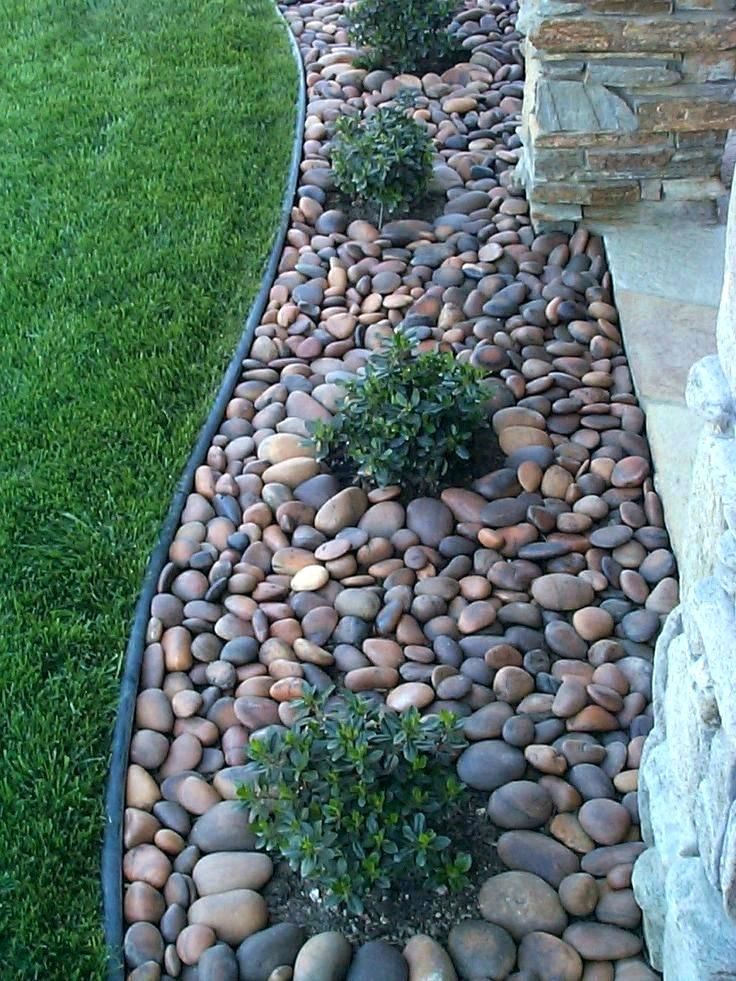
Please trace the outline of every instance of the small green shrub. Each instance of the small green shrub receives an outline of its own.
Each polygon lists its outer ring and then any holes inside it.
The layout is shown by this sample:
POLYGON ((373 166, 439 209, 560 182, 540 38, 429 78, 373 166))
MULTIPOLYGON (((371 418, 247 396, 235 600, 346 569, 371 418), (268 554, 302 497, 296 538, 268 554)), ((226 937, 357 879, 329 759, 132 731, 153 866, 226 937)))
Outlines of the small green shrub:
POLYGON ((462 797, 464 789, 450 764, 464 744, 460 722, 448 711, 422 718, 414 708, 401 715, 366 697, 346 692, 336 699, 307 689, 305 697, 297 703, 298 719, 289 730, 273 730, 248 743, 252 779, 240 787, 237 795, 248 804, 258 846, 281 854, 304 879, 318 888, 328 909, 344 905, 352 912, 362 912, 364 897, 374 888, 388 888, 394 881, 412 879, 456 889, 465 884, 470 856, 450 851, 450 839, 438 832, 462 797))
POLYGON ((361 64, 369 68, 385 68, 400 72, 408 72, 443 69, 458 47, 447 29, 452 19, 455 5, 452 0, 360 0, 348 12, 350 37, 354 44, 365 49, 361 64))
POLYGON ((476 435, 489 424, 485 405, 488 395, 478 369, 456 360, 450 352, 429 352, 413 355, 411 333, 398 329, 382 349, 368 360, 363 378, 345 385, 345 395, 338 412, 329 423, 317 422, 310 426, 321 459, 326 459, 335 471, 347 477, 358 477, 378 486, 400 485, 409 493, 434 494, 448 475, 457 484, 470 470, 471 450, 476 435))
POLYGON ((433 145, 425 127, 407 114, 414 97, 402 91, 392 105, 384 107, 363 119, 358 116, 342 116, 337 122, 332 151, 332 167, 337 188, 350 202, 367 205, 376 211, 380 223, 385 212, 392 213, 407 207, 427 193, 432 171, 433 145))

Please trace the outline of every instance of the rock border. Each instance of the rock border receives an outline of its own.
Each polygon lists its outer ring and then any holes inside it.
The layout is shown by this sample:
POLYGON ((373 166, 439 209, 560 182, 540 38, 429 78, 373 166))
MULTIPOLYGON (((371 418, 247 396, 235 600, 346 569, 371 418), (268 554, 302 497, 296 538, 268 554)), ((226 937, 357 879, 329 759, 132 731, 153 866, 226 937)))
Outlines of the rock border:
POLYGON ((108 952, 108 981, 123 981, 125 974, 123 951, 124 920, 123 909, 123 818, 125 807, 125 776, 128 765, 135 707, 151 604, 188 496, 194 484, 196 468, 204 458, 221 423, 227 405, 240 379, 243 361, 250 351, 258 324, 268 303, 270 290, 290 225, 291 210, 299 180, 307 99, 305 74, 297 41, 277 2, 273 0, 273 6, 281 20, 297 72, 297 93, 293 145, 281 207, 270 254, 263 271, 260 284, 245 321, 242 333, 214 401, 180 476, 156 543, 150 555, 137 601, 126 651, 115 720, 105 794, 105 820, 101 866, 103 925, 108 952))
MULTIPOLYGON (((443 977, 511 977, 520 943, 515 981, 554 977, 591 981, 650 981, 656 976, 640 957, 639 913, 629 886, 631 867, 641 848, 636 787, 641 746, 650 726, 652 640, 678 593, 659 501, 653 489, 643 415, 633 392, 601 241, 587 233, 534 235, 525 200, 513 186, 523 71, 515 22, 516 0, 468 0, 455 20, 469 59, 440 75, 400 76, 354 69, 339 2, 283 0, 304 58, 308 98, 302 176, 279 272, 233 401, 198 473, 152 605, 128 780, 126 938, 135 981, 158 979, 162 960, 171 975, 193 978, 236 977, 235 947, 243 981, 286 981, 306 933, 293 923, 269 924, 259 860, 253 838, 234 799, 244 744, 256 729, 293 719, 289 704, 304 683, 330 683, 323 668, 334 664, 349 689, 381 691, 390 707, 453 707, 464 716, 470 745, 457 764, 469 787, 491 793, 487 812, 502 833, 497 852, 508 869, 482 885, 479 918, 454 923, 444 951, 431 937, 413 936, 403 952, 378 939, 358 948, 349 980, 424 978, 430 961, 443 977), (501 376, 493 423, 507 463, 464 487, 399 505, 395 490, 344 489, 303 443, 308 418, 330 418, 344 378, 355 374, 383 338, 404 321, 419 328, 421 349, 443 346, 501 376), (432 128, 438 152, 434 183, 444 195, 444 212, 433 221, 405 219, 376 228, 330 208, 329 123, 349 104, 363 109, 389 100, 407 84, 421 92, 420 114, 432 128), (536 907, 517 923, 516 905, 536 907), (548 835, 538 832, 556 810, 548 835)), ((323 961, 306 972, 299 956, 294 972, 302 980, 323 981, 323 961)))

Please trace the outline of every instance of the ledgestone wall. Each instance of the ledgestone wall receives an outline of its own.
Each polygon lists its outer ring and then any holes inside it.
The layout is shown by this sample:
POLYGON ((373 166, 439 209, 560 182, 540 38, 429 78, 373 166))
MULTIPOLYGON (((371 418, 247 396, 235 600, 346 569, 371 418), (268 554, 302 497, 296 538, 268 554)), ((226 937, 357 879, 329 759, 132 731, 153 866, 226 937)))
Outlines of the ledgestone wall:
POLYGON ((522 0, 518 25, 525 35, 526 81, 522 135, 525 151, 517 175, 530 197, 535 224, 560 226, 585 219, 589 225, 624 215, 633 220, 646 220, 665 209, 714 217, 725 190, 718 176, 728 129, 736 127, 736 105, 733 100, 736 74, 736 1, 727 0, 522 0))
POLYGON ((706 420, 694 467, 686 542, 681 563, 682 603, 669 616, 656 648, 653 685, 655 725, 646 742, 640 773, 639 800, 643 835, 650 848, 639 858, 634 871, 634 890, 645 915, 645 932, 653 963, 664 971, 665 981, 725 981, 736 978, 736 433, 736 197, 732 195, 727 232, 726 270, 717 327, 718 355, 703 358, 691 368, 687 392, 688 404, 706 420))

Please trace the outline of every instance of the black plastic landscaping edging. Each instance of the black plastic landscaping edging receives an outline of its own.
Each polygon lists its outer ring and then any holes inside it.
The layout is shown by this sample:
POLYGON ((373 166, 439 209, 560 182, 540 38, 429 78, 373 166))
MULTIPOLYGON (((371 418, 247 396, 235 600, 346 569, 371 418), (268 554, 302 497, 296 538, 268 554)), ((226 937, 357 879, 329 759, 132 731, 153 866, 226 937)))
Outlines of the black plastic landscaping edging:
POLYGON ((228 403, 240 378, 242 363, 250 351, 256 328, 265 309, 289 226, 291 210, 298 183, 306 108, 306 90, 304 70, 298 46, 286 20, 282 18, 297 69, 298 85, 294 141, 280 216, 269 259, 265 267, 259 289, 250 308, 239 343, 229 364, 217 395, 180 478, 154 548, 150 556, 137 602, 126 651, 113 736, 105 797, 105 822, 101 869, 104 929, 108 951, 108 981, 120 981, 124 978, 122 857, 126 775, 134 712, 151 603, 187 498, 193 485, 195 470, 201 463, 219 428, 228 403))

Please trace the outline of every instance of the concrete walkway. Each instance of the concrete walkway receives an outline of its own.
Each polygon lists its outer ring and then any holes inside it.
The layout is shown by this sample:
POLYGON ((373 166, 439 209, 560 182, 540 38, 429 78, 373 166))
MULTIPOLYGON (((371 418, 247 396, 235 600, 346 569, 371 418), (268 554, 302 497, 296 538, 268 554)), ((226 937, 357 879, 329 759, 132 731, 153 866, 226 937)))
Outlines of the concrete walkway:
POLYGON ((610 225, 598 230, 603 234, 626 348, 638 395, 647 417, 647 430, 655 466, 655 485, 663 500, 666 520, 676 554, 680 557, 684 536, 692 464, 701 423, 686 407, 684 395, 688 372, 694 361, 715 351, 715 327, 722 282, 726 226, 661 221, 654 227, 630 224, 625 226, 610 225))

